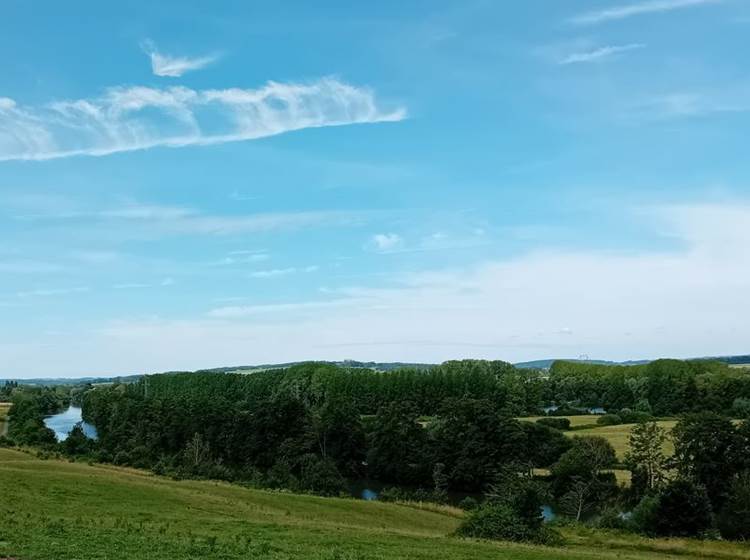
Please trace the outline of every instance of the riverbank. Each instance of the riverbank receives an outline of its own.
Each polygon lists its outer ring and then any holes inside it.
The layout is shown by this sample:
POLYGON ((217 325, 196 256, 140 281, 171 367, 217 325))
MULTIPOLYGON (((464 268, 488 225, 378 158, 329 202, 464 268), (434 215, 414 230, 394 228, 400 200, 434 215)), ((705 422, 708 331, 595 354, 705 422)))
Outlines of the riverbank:
POLYGON ((165 560, 201 558, 314 559, 378 560, 407 558, 411 559, 586 560, 613 558, 624 560, 665 560, 679 556, 682 560, 715 559, 750 559, 750 548, 741 544, 674 539, 647 539, 631 535, 579 528, 562 530, 568 544, 560 548, 462 540, 451 536, 461 521, 462 513, 454 508, 426 510, 401 505, 349 499, 324 498, 248 489, 224 483, 192 481, 175 481, 138 470, 52 460, 44 461, 17 450, 0 449, 0 557, 18 557, 27 560, 91 560, 111 557, 113 550, 126 550, 129 560, 165 560))

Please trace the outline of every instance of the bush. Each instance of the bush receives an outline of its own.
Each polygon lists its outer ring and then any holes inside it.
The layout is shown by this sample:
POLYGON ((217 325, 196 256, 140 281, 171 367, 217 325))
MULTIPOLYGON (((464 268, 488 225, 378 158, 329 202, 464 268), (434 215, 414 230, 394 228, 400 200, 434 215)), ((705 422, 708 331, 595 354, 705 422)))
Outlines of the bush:
POLYGON ((488 503, 483 505, 471 512, 459 528, 457 532, 460 536, 493 540, 505 540, 517 542, 528 542, 540 544, 552 544, 559 540, 558 534, 545 526, 531 527, 516 513, 509 504, 488 503))
POLYGON ((633 510, 629 522, 631 529, 637 532, 651 536, 655 535, 655 527, 657 515, 657 511, 659 506, 659 500, 657 496, 649 495, 643 497, 636 507, 633 510))
POLYGON ((737 397, 739 398, 734 399, 731 412, 733 417, 738 418, 746 419, 750 418, 750 399, 741 397, 737 397))
POLYGON ((115 465, 122 466, 130 464, 130 455, 125 451, 118 451, 114 457, 113 462, 115 465))
POLYGON ((597 418, 597 424, 603 426, 609 426, 622 424, 623 422, 622 418, 616 414, 605 414, 597 418))
POLYGON ((317 494, 331 496, 337 496, 346 488, 345 481, 332 460, 328 459, 322 459, 313 455, 306 455, 301 462, 301 470, 299 479, 301 488, 317 494))
POLYGON ((466 511, 473 511, 479 507, 479 502, 474 498, 470 496, 466 496, 468 497, 463 498, 458 505, 460 508, 466 511))
POLYGON ((14 440, 6 436, 0 436, 0 448, 5 447, 15 447, 16 444, 14 440))
POLYGON ((653 420, 653 416, 647 412, 635 411, 624 409, 619 412, 618 414, 624 424, 636 424, 646 422, 653 420))
POLYGON ((595 524, 598 528, 607 529, 624 530, 628 529, 629 525, 627 518, 619 509, 610 507, 604 510, 597 519, 595 524))
POLYGON ((717 523, 722 537, 733 540, 750 540, 750 472, 746 471, 736 477, 731 486, 728 498, 724 507, 718 516, 717 523))
POLYGON ((713 517, 711 503, 705 488, 685 479, 678 479, 668 484, 659 495, 654 526, 654 533, 661 536, 669 536, 692 537, 702 535, 712 527, 713 517))
POLYGON ((571 424, 570 419, 566 418, 561 418, 547 417, 538 419, 536 423, 556 429, 563 431, 570 430, 571 424))

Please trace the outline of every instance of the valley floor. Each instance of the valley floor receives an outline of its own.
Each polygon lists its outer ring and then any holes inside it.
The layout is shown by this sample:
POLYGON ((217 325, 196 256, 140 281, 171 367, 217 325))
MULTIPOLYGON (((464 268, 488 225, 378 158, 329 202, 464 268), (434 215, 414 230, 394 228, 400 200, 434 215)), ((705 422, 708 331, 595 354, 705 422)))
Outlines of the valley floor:
POLYGON ((136 470, 41 459, 20 451, 0 449, 0 558, 11 557, 21 560, 84 560, 124 558, 129 560, 230 559, 289 559, 293 558, 342 560, 429 559, 572 560, 616 558, 622 560, 669 559, 750 559, 750 546, 737 544, 680 540, 651 540, 623 534, 582 529, 565 529, 566 546, 554 548, 462 540, 451 536, 463 513, 451 508, 430 508, 343 499, 322 498, 248 489, 223 483, 171 480, 136 470))

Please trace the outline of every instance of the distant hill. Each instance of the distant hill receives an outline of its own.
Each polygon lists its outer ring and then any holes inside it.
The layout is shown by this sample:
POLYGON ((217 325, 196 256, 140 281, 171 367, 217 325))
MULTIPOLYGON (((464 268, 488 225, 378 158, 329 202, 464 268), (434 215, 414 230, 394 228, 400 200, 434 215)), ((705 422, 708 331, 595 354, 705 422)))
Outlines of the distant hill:
POLYGON ((595 364, 602 365, 642 365, 650 362, 650 360, 633 360, 620 362, 604 360, 593 360, 573 359, 560 358, 556 359, 546 359, 515 363, 514 366, 521 369, 549 369, 554 362, 561 361, 595 364))
MULTIPOLYGON (((134 382, 141 378, 141 374, 106 377, 62 378, 7 379, 27 385, 70 385, 92 383, 134 382)), ((368 369, 385 372, 403 368, 412 368, 425 370, 438 365, 429 363, 395 362, 365 362, 350 360, 341 361, 326 361, 320 362, 342 367, 368 369)), ((652 360, 637 360, 619 361, 554 358, 520 362, 513 364, 520 369, 549 369, 554 362, 560 360, 593 364, 612 365, 643 365, 652 360)), ((197 370, 204 373, 249 373, 278 369, 282 369, 309 362, 309 360, 274 364, 231 366, 197 370)), ((729 356, 692 358, 698 360, 713 360, 723 362, 731 365, 750 364, 750 355, 735 355, 729 356)), ((192 373, 186 372, 168 371, 155 373, 192 373)), ((0 384, 6 383, 5 379, 0 379, 0 384)))
MULTIPOLYGON (((515 363, 515 367, 522 369, 549 369, 555 361, 561 361, 584 363, 604 365, 619 365, 630 366, 647 364, 653 360, 633 360, 621 361, 593 360, 558 358, 559 359, 546 359, 515 363)), ((688 360, 699 360, 718 361, 732 365, 743 364, 750 364, 750 355, 737 355, 735 356, 714 356, 694 358, 688 358, 688 360)))

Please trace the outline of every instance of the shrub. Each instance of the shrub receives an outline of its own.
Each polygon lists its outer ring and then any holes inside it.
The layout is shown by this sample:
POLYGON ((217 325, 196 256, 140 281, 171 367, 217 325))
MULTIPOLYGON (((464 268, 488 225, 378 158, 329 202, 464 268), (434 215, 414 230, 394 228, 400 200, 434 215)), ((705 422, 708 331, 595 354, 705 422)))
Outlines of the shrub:
POLYGON ((616 414, 605 414, 597 418, 597 424, 603 426, 609 426, 622 424, 623 422, 622 418, 616 414))
POLYGON ((5 447, 15 447, 16 444, 14 440, 6 436, 0 436, 0 448, 5 447))
POLYGON ((632 530, 647 535, 654 535, 655 531, 656 517, 659 504, 658 496, 648 495, 643 497, 633 510, 629 520, 629 524, 632 530))
POLYGON ((597 519, 595 524, 598 528, 607 529, 625 530, 628 529, 629 524, 625 515, 617 508, 610 507, 604 510, 597 519))
POLYGON ((118 451, 114 457, 113 462, 116 465, 121 466, 130 464, 130 455, 125 451, 118 451))
POLYGON ((466 496, 468 497, 463 498, 458 505, 460 508, 466 511, 473 511, 479 507, 479 502, 474 498, 470 496, 466 496))
POLYGON ((713 521, 712 507, 705 487, 697 485, 688 479, 678 479, 668 484, 659 495, 654 526, 654 532, 661 536, 673 536, 690 537, 702 535, 711 528, 713 521))
POLYGON ((731 486, 728 498, 724 507, 718 516, 717 524, 723 538, 735 540, 750 540, 750 472, 746 471, 735 478, 731 486))
POLYGON ((734 399, 731 412, 734 417, 739 418, 746 419, 750 418, 750 399, 741 397, 737 397, 739 398, 734 399))
POLYGON ((571 424, 570 419, 564 418, 547 417, 545 418, 541 418, 537 420, 537 423, 546 426, 563 431, 570 430, 571 424))
POLYGON ((619 411, 618 415, 621 419, 623 424, 634 424, 646 422, 650 421, 654 418, 652 415, 646 412, 636 411, 631 411, 626 409, 619 411))
POLYGON ((459 528, 457 532, 460 536, 494 540, 505 540, 519 542, 529 542, 541 544, 552 544, 559 538, 555 532, 545 526, 531 527, 516 513, 510 505, 497 503, 487 503, 472 511, 459 528))

